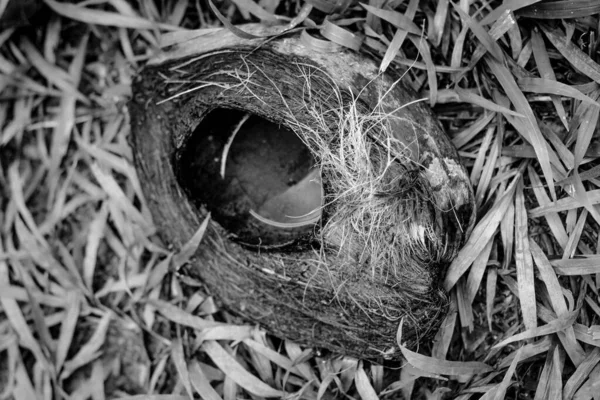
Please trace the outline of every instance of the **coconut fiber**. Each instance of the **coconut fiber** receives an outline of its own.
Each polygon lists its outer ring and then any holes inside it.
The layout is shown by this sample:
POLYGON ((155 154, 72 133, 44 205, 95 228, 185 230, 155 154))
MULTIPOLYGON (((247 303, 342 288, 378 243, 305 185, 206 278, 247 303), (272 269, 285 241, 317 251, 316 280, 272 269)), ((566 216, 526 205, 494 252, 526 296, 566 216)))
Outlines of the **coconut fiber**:
MULTIPOLYGON (((377 65, 367 57, 351 51, 321 54, 305 46, 297 34, 274 39, 240 39, 227 30, 210 30, 174 35, 163 50, 136 79, 130 108, 135 162, 148 205, 162 239, 176 251, 191 238, 210 211, 212 219, 193 260, 179 272, 202 283, 203 289, 233 314, 260 325, 276 335, 309 346, 321 347, 367 359, 398 359, 400 355, 395 338, 401 318, 404 322, 402 339, 411 347, 433 336, 447 310, 448 300, 439 283, 446 269, 470 233, 474 217, 473 191, 456 151, 427 106, 404 85, 400 76, 378 73, 377 65), (240 240, 240 234, 260 233, 241 208, 206 206, 211 193, 223 192, 218 179, 208 179, 194 160, 204 147, 195 145, 198 125, 216 109, 255 116, 296 133, 320 170, 323 190, 322 217, 317 224, 301 232, 283 229, 274 235, 284 237, 286 246, 271 246, 240 240), (234 221, 250 230, 231 234, 234 221)), ((245 31, 260 33, 259 26, 244 26, 245 31)))

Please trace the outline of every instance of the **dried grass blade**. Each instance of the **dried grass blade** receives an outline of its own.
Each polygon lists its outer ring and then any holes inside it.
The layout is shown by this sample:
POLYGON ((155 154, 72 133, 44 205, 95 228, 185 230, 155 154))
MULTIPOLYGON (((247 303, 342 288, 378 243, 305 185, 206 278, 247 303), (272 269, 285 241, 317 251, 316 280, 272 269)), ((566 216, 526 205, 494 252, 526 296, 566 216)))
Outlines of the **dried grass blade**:
POLYGON ((574 180, 572 186, 572 196, 578 203, 582 204, 585 208, 594 218, 600 224, 600 214, 596 208, 595 208, 593 203, 576 171, 574 171, 573 176, 574 180))
POLYGON ((504 59, 504 55, 502 50, 496 42, 484 28, 478 23, 474 20, 464 11, 455 3, 452 4, 455 10, 481 43, 497 60, 502 62, 504 59))
POLYGON ((176 369, 179 376, 180 380, 188 395, 190 399, 194 398, 190 381, 190 376, 187 365, 185 360, 185 356, 182 341, 180 337, 176 337, 171 344, 171 357, 176 369))
POLYGON ((591 372, 600 360, 600 347, 594 347, 586 356, 585 360, 580 364, 565 384, 563 391, 563 400, 572 400, 577 390, 589 376, 591 372))
POLYGON ((375 390, 371 384, 365 372, 361 361, 359 363, 355 373, 355 383, 357 391, 361 399, 368 400, 378 400, 379 398, 375 390))
POLYGON ((66 379, 78 368, 89 363, 100 356, 106 337, 107 332, 113 315, 111 312, 105 312, 99 321, 95 330, 91 337, 79 350, 71 359, 65 362, 63 370, 60 375, 60 379, 66 379))
MULTIPOLYGON (((536 64, 541 77, 550 80, 556 81, 554 70, 551 65, 544 41, 537 28, 534 28, 531 33, 531 46, 536 64)), ((551 99, 559 117, 566 129, 569 129, 566 112, 559 97, 557 96, 551 96, 551 99)))
POLYGON ((301 376, 300 372, 293 364, 292 360, 285 356, 258 342, 254 340, 250 339, 244 339, 243 342, 246 346, 267 359, 280 367, 285 369, 297 375, 301 376))
MULTIPOLYGON (((576 223, 569 236, 569 240, 564 250, 562 258, 564 259, 568 259, 573 257, 580 241, 581 237, 588 215, 588 211, 584 209, 578 219, 576 223)), ((576 210, 571 210, 569 213, 573 212, 573 216, 577 214, 576 210)))
POLYGON ((531 329, 537 327, 537 315, 533 268, 533 263, 529 245, 528 232, 527 213, 523 191, 523 184, 521 179, 517 185, 515 197, 515 261, 516 265, 519 300, 524 322, 526 329, 531 329))
POLYGON ((596 107, 600 107, 600 103, 587 96, 571 86, 550 79, 538 78, 526 78, 528 77, 518 79, 518 85, 523 91, 528 92, 544 94, 549 94, 573 98, 596 107))
POLYGON ((437 97, 437 93, 438 89, 436 71, 435 65, 432 57, 430 48, 426 40, 422 37, 416 37, 409 34, 409 38, 418 49, 427 67, 427 72, 430 96, 429 95, 430 102, 430 106, 434 107, 437 97))
POLYGON ((481 280, 485 272, 492 248, 493 242, 491 239, 474 261, 470 270, 469 273, 466 286, 466 300, 472 304, 474 300, 478 290, 481 284, 481 280))
POLYGON ((85 249, 85 253, 83 263, 83 270, 82 272, 85 285, 91 290, 92 288, 92 283, 96 267, 96 261, 101 242, 104 237, 104 233, 106 226, 109 210, 106 204, 103 204, 98 212, 90 224, 89 227, 85 249))
POLYGON ((149 299, 148 303, 155 307, 164 317, 173 322, 182 325, 190 327, 194 329, 201 330, 222 325, 221 323, 206 320, 186 312, 180 308, 172 304, 162 300, 156 299, 149 299))
POLYGON ((215 364, 220 369, 237 384, 249 392, 255 395, 265 397, 282 397, 284 393, 271 387, 254 376, 245 369, 216 341, 207 341, 202 344, 201 349, 208 355, 215 364))
POLYGON ((545 325, 533 328, 512 336, 493 346, 492 349, 496 349, 518 341, 525 340, 541 336, 549 335, 557 332, 562 331, 568 327, 572 326, 579 313, 579 309, 566 314, 551 321, 545 325))
POLYGON ((183 28, 161 23, 156 23, 146 19, 136 16, 130 16, 119 13, 111 12, 84 7, 79 5, 60 2, 53 0, 44 0, 45 3, 55 12, 61 16, 85 23, 97 25, 118 27, 134 29, 153 29, 160 28, 166 30, 179 30, 183 28))
POLYGON ((494 120, 495 114, 493 113, 486 113, 479 117, 476 121, 460 132, 453 137, 452 141, 455 147, 459 149, 463 147, 467 144, 480 132, 489 125, 493 118, 494 120))
MULTIPOLYGON (((535 241, 530 239, 530 246, 532 255, 539 272, 540 278, 545 285, 548 293, 551 305, 558 316, 564 316, 568 314, 568 310, 559 281, 550 263, 542 250, 535 241)), ((573 327, 569 327, 562 331, 558 335, 567 353, 576 367, 583 361, 585 354, 581 346, 577 343, 573 327)))
POLYGON ((374 7, 364 3, 359 4, 364 8, 370 13, 388 22, 396 27, 405 31, 413 34, 419 36, 422 34, 422 30, 413 22, 411 18, 403 14, 396 11, 389 10, 385 10, 374 7))
MULTIPOLYGON (((540 400, 560 398, 562 397, 562 391, 557 385, 555 373, 558 369, 556 365, 555 365, 558 360, 558 356, 559 348, 555 345, 551 352, 547 354, 545 363, 543 369, 539 378, 534 400, 540 400)), ((559 374, 558 379, 561 384, 558 386, 562 387, 562 380, 559 374)))
MULTIPOLYGON (((568 237, 560 216, 555 212, 548 212, 545 216, 547 222, 554 237, 563 250, 568 242, 568 237)), ((528 174, 534 194, 540 206, 547 206, 553 204, 543 188, 543 185, 538 175, 533 167, 529 166, 528 169, 528 174)), ((529 216, 532 217, 531 210, 529 212, 529 216)))
POLYGON ((67 292, 65 302, 66 302, 67 312, 64 320, 61 325, 59 338, 58 340, 55 359, 56 370, 60 371, 67 357, 68 350, 70 349, 78 320, 81 307, 81 295, 76 291, 71 290, 67 292))
POLYGON ((551 265, 552 265, 557 273, 562 275, 569 276, 586 275, 600 273, 600 257, 591 256, 584 258, 579 258, 563 260, 550 260, 551 265))
POLYGON ((232 0, 235 5, 241 10, 245 10, 251 14, 263 21, 275 22, 281 19, 277 17, 266 10, 258 4, 251 0, 232 0))
POLYGON ((145 394, 141 395, 134 395, 115 398, 115 400, 190 400, 190 398, 186 396, 169 394, 145 394))
POLYGON ((494 301, 496 293, 497 276, 498 274, 496 267, 488 268, 488 272, 486 282, 486 318, 488 322, 488 328, 489 332, 492 332, 492 328, 494 301))
POLYGON ((197 361, 195 360, 191 362, 189 370, 191 382, 195 390, 200 396, 202 400, 223 400, 210 383, 209 379, 205 375, 197 361))
POLYGON ((524 117, 524 115, 497 104, 474 93, 464 89, 460 88, 455 88, 456 92, 460 101, 469 103, 491 111, 497 112, 517 117, 524 117))
POLYGON ((177 271, 193 257, 201 242, 203 238, 209 223, 211 219, 211 215, 212 214, 208 213, 199 227, 192 237, 188 241, 181 249, 178 253, 173 256, 173 268, 177 271))
MULTIPOLYGON (((576 142, 574 150, 574 169, 577 171, 584 157, 586 152, 589 148, 592 138, 597 128, 600 115, 600 111, 597 107, 587 106, 584 112, 579 126, 576 133, 576 142)), ((586 107, 583 104, 579 107, 586 107)))
POLYGON ((520 9, 539 2, 540 0, 505 0, 502 4, 487 15, 480 23, 484 25, 492 23, 498 19, 501 15, 507 11, 514 12, 520 9))
POLYGON ((509 386, 510 386, 511 378, 514 373, 516 369, 517 365, 521 359, 522 352, 524 347, 520 347, 517 351, 511 364, 501 382, 498 386, 495 393, 494 400, 502 400, 505 398, 506 392, 509 386))
MULTIPOLYGON (((404 29, 398 28, 395 33, 393 38, 390 44, 388 45, 381 63, 380 68, 380 72, 385 72, 391 62, 395 59, 401 48, 408 34, 408 31, 404 29)), ((412 20, 414 18, 419 5, 419 0, 410 0, 404 15, 407 19, 412 20)))
POLYGON ((214 340, 219 340, 242 341, 251 338, 253 333, 254 327, 246 325, 237 325, 226 324, 203 329, 197 336, 197 341, 214 340))
POLYGON ((456 297, 454 294, 451 298, 451 304, 449 313, 447 314, 442 323, 439 330, 436 335, 432 351, 432 357, 438 359, 446 359, 447 354, 455 328, 457 316, 456 305, 456 297))
POLYGON ((525 139, 529 141, 533 146, 542 169, 553 199, 557 198, 554 184, 553 173, 550 162, 552 151, 546 142, 542 134, 532 110, 527 100, 516 84, 513 76, 510 72, 507 67, 490 58, 486 58, 487 64, 502 86, 516 109, 521 111, 526 117, 522 120, 525 125, 527 133, 522 129, 518 129, 525 139))
POLYGON ((431 32, 429 35, 429 40, 435 47, 439 46, 442 40, 447 19, 448 19, 449 0, 439 0, 436 9, 435 14, 431 28, 431 32))
POLYGON ((586 54, 571 42, 564 33, 560 29, 543 24, 541 24, 540 27, 544 34, 558 51, 579 71, 593 80, 600 83, 600 66, 586 54))
POLYGON ((566 19, 586 17, 596 14, 600 12, 600 4, 598 4, 596 0, 555 0, 557 1, 544 2, 530 6, 519 11, 519 15, 524 17, 538 19, 566 19))
MULTIPOLYGON (((553 339, 548 336, 536 342, 527 344, 521 347, 522 351, 521 356, 521 362, 544 353, 548 352, 554 346, 553 339)), ((509 367, 517 352, 512 352, 507 356, 498 364, 497 369, 501 369, 509 367)))
POLYGON ((397 343, 403 355, 412 366, 428 373, 443 375, 473 375, 484 374, 493 371, 493 368, 484 363, 472 361, 468 362, 448 361, 426 356, 413 352, 402 345, 402 332, 403 320, 400 321, 397 336, 397 343))
POLYGON ((578 400, 587 399, 591 399, 597 400, 600 387, 600 365, 596 365, 590 374, 588 380, 578 389, 573 398, 578 400))
POLYGON ((509 206, 512 201, 514 195, 516 184, 522 178, 520 173, 513 181, 507 190, 475 227, 470 237, 465 245, 460 251, 448 269, 444 283, 444 287, 449 291, 466 271, 472 263, 485 247, 496 231, 509 206))

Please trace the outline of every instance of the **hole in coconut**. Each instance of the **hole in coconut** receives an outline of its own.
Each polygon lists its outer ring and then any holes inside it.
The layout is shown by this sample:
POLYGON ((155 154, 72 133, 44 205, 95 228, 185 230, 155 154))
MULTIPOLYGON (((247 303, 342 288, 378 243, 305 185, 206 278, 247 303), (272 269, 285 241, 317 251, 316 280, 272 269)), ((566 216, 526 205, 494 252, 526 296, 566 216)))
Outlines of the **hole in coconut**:
POLYGON ((238 110, 219 108, 207 113, 180 152, 176 168, 179 182, 196 205, 206 207, 212 214, 213 219, 219 223, 241 243, 253 246, 281 247, 292 243, 313 233, 315 225, 321 217, 323 194, 319 170, 311 153, 297 135, 286 127, 275 124, 261 117, 238 110))

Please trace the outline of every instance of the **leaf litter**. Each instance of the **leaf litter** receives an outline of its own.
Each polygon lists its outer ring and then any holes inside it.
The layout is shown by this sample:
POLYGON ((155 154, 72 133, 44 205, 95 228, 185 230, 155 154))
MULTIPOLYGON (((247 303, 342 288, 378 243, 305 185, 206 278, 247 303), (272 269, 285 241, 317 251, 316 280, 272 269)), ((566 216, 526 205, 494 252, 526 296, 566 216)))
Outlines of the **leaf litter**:
MULTIPOLYGON (((239 396, 310 399, 357 398, 468 398, 476 393, 487 399, 514 398, 592 398, 598 391, 600 352, 598 288, 600 276, 598 150, 599 83, 598 5, 588 0, 571 2, 575 13, 567 12, 562 1, 449 2, 445 1, 370 1, 353 6, 321 23, 309 3, 243 0, 215 2, 216 16, 205 3, 186 0, 132 3, 121 0, 90 2, 44 0, 50 18, 37 32, 29 28, 0 28, 0 334, 0 396, 18 398, 71 398, 230 399, 239 396), (131 160, 125 107, 134 73, 156 52, 164 32, 176 31, 184 38, 189 29, 215 29, 221 22, 231 26, 257 17, 279 34, 287 29, 322 28, 334 40, 374 56, 382 71, 393 71, 429 100, 471 174, 479 211, 473 234, 445 274, 443 286, 449 291, 453 306, 434 341, 409 350, 401 343, 401 324, 398 344, 406 360, 398 365, 369 363, 276 339, 258 328, 241 324, 198 287, 194 297, 186 297, 183 287, 189 283, 176 271, 191 260, 209 224, 208 218, 183 249, 165 249, 156 236, 131 160), (143 330, 148 340, 136 340, 143 330)), ((324 38, 304 42, 315 50, 339 51, 340 47, 324 38)))

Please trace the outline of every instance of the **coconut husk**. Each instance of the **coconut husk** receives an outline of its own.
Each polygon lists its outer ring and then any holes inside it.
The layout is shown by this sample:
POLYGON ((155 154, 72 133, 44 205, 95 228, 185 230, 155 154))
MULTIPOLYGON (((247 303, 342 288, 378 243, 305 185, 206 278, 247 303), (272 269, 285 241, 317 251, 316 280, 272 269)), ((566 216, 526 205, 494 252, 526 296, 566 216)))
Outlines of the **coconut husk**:
MULTIPOLYGON (((474 218, 473 192, 456 151, 427 106, 403 83, 401 77, 379 73, 376 64, 365 56, 349 51, 318 54, 294 34, 274 39, 243 40, 226 30, 213 29, 204 31, 177 33, 167 39, 165 51, 156 57, 135 80, 130 108, 135 162, 148 205, 161 236, 174 249, 182 248, 209 214, 197 195, 215 188, 195 185, 193 176, 180 164, 197 126, 213 109, 235 109, 256 115, 294 130, 311 152, 321 170, 324 198, 321 223, 291 246, 273 251, 248 247, 235 241, 227 230, 213 218, 193 260, 181 272, 202 282, 204 289, 235 315, 263 326, 272 333, 308 346, 322 347, 366 359, 400 358, 396 335, 400 320, 404 318, 403 339, 410 347, 433 336, 446 312, 448 300, 439 284, 441 276, 470 233, 474 218)), ((260 36, 261 26, 243 26, 244 31, 260 36)))

